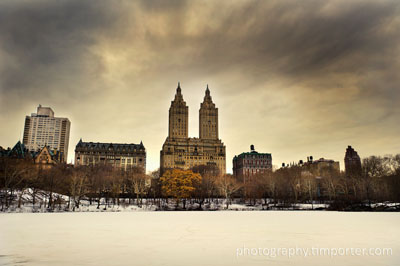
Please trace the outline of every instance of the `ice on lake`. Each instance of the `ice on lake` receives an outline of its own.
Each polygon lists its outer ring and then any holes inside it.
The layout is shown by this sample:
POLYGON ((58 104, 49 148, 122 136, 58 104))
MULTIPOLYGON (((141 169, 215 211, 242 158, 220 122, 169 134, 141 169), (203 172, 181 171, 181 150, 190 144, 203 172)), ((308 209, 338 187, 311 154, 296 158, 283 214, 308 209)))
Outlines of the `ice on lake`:
POLYGON ((30 213, 0 214, 0 265, 168 265, 214 265, 347 265, 400 265, 400 213, 364 213, 309 211, 263 211, 245 212, 221 211, 219 212, 137 212, 115 213, 30 213), (313 248, 328 248, 339 251, 361 248, 378 251, 384 248, 390 248, 392 254, 384 255, 322 255, 306 256, 299 252, 291 256, 282 253, 285 248, 288 252, 296 248, 305 250, 313 248))

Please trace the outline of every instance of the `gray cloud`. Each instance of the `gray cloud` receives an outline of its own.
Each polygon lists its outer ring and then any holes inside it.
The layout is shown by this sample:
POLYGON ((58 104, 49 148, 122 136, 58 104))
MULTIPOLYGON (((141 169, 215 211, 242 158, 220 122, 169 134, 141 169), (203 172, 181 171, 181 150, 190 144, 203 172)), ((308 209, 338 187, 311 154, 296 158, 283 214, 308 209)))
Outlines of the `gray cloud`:
POLYGON ((11 120, 23 120, 23 115, 33 111, 32 107, 39 103, 46 103, 70 118, 75 129, 71 142, 72 146, 81 135, 97 141, 121 141, 134 135, 132 142, 143 137, 148 144, 150 167, 154 168, 158 163, 158 152, 167 133, 166 122, 168 106, 177 80, 183 81, 183 90, 194 118, 206 83, 210 83, 214 99, 220 109, 222 137, 228 148, 228 163, 233 155, 246 149, 249 141, 275 153, 276 165, 285 160, 297 160, 307 152, 322 153, 340 161, 347 144, 359 145, 364 153, 378 153, 393 152, 400 147, 392 145, 394 140, 398 142, 400 106, 400 79, 397 74, 400 64, 399 52, 400 8, 398 1, 217 1, 152 1, 135 2, 123 1, 22 1, 4 1, 0 3, 0 110, 5 115, 0 119, 0 123, 11 123, 8 129, 0 133, 0 137, 10 146, 21 126, 11 120), (375 145, 369 140, 379 138, 375 145), (121 127, 125 135, 121 136, 121 127))
MULTIPOLYGON (((106 31, 116 19, 119 13, 106 1, 25 1, 18 2, 10 1, 0 3, 0 40, 2 52, 7 55, 7 65, 3 65, 1 69, 1 90, 21 90, 25 93, 33 93, 53 90, 59 84, 70 80, 89 79, 92 71, 101 71, 101 63, 91 51, 91 46, 96 43, 96 34, 106 31)), ((60 87, 59 91, 65 89, 60 87)))

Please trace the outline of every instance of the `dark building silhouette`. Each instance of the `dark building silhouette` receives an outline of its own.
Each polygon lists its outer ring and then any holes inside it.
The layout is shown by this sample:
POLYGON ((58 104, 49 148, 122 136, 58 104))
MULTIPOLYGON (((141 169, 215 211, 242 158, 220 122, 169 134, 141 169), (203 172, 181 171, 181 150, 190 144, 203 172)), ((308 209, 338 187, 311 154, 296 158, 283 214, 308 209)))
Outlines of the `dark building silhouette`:
POLYGON ((0 157, 9 158, 7 159, 25 160, 43 168, 49 168, 57 164, 65 162, 63 158, 63 153, 56 149, 52 150, 50 146, 46 146, 36 151, 32 151, 26 148, 24 144, 19 141, 13 147, 6 150, 0 147, 0 157))
POLYGON ((313 156, 311 156, 307 158, 307 162, 301 164, 302 167, 310 173, 317 176, 323 176, 326 174, 339 174, 340 170, 340 165, 338 161, 336 161, 329 159, 321 158, 317 160, 313 160, 313 156))
POLYGON ((357 176, 361 174, 361 161, 359 156, 357 152, 350 146, 348 146, 346 150, 345 159, 344 157, 345 167, 345 171, 347 176, 357 176))
POLYGON ((339 174, 340 172, 340 166, 338 161, 336 161, 329 159, 321 158, 317 160, 313 160, 313 156, 308 156, 306 162, 302 162, 304 161, 300 159, 298 163, 293 162, 288 164, 282 163, 282 168, 299 167, 301 167, 302 171, 302 175, 313 175, 319 177, 321 177, 327 174, 339 174))
POLYGON ((0 157, 4 157, 16 159, 33 159, 35 154, 34 152, 28 150, 23 143, 20 142, 22 141, 18 141, 14 146, 13 148, 4 149, 0 149, 0 157))
POLYGON ((233 158, 233 172, 234 176, 240 179, 244 182, 248 176, 249 177, 272 170, 272 157, 270 153, 260 153, 254 150, 254 145, 250 145, 251 151, 242 153, 238 155, 233 158))

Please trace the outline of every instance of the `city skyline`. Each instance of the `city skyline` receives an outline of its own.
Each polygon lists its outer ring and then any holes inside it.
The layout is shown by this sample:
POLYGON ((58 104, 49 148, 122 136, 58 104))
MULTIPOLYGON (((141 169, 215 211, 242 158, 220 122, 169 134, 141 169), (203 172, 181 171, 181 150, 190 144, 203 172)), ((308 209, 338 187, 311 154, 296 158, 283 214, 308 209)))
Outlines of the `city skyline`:
POLYGON ((232 174, 232 160, 234 156, 248 150, 252 143, 258 152, 273 154, 273 165, 280 166, 282 162, 296 162, 311 155, 316 159, 322 157, 339 161, 343 171, 346 146, 351 145, 362 158, 372 155, 396 154, 400 149, 399 68, 399 5, 397 1, 376 2, 372 1, 288 2, 266 2, 244 1, 238 2, 176 1, 173 6, 150 1, 131 3, 123 1, 118 5, 101 1, 77 4, 77 1, 22 3, 3 1, 0 6, 0 121, 2 125, 0 146, 11 147, 22 138, 25 117, 40 104, 51 107, 60 117, 68 117, 71 122, 71 131, 68 163, 74 157, 74 149, 80 138, 87 141, 123 143, 143 143, 147 151, 147 170, 154 170, 159 167, 159 152, 168 130, 168 108, 174 96, 177 82, 181 81, 182 93, 189 108, 189 137, 198 136, 198 111, 207 83, 220 110, 219 136, 226 146, 226 171, 232 174))

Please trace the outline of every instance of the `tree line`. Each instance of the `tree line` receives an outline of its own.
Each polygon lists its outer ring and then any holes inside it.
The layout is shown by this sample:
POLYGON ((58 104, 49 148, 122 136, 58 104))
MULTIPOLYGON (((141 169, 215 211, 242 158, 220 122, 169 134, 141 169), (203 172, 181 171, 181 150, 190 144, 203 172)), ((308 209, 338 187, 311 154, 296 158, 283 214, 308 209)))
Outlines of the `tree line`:
POLYGON ((80 207, 82 199, 103 209, 120 203, 136 205, 151 204, 162 210, 170 208, 172 201, 176 209, 210 209, 212 205, 224 203, 227 209, 232 202, 253 206, 259 206, 263 209, 287 209, 305 203, 313 205, 317 203, 326 203, 334 210, 372 209, 374 203, 400 202, 400 154, 393 156, 373 156, 363 159, 361 170, 350 175, 329 168, 321 169, 318 174, 307 171, 301 166, 292 166, 243 178, 236 178, 229 174, 220 174, 217 169, 211 166, 197 166, 189 170, 173 169, 167 170, 161 177, 159 169, 146 175, 141 168, 134 167, 125 171, 108 165, 84 166, 75 166, 64 164, 59 164, 46 168, 29 160, 0 157, 0 191, 1 211, 13 206, 21 207, 24 203, 23 192, 28 193, 30 204, 42 206, 52 211, 57 207, 72 210, 80 207), (46 200, 38 202, 38 195, 44 193, 46 200), (67 195, 67 201, 61 195, 67 195))

